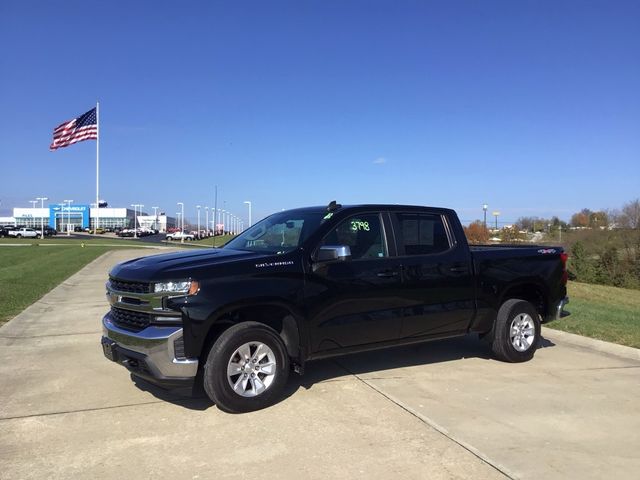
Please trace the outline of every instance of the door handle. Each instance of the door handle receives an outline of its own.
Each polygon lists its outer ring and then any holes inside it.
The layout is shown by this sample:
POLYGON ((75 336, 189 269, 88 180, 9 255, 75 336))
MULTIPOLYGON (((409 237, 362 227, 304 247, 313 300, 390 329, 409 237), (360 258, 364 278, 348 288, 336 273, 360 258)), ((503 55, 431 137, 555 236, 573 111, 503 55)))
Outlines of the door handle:
POLYGON ((389 270, 386 271, 385 271, 377 273, 377 276, 381 278, 390 278, 399 276, 397 271, 389 270))
POLYGON ((454 266, 449 269, 450 272, 455 273, 466 273, 468 270, 469 269, 465 266, 454 266))

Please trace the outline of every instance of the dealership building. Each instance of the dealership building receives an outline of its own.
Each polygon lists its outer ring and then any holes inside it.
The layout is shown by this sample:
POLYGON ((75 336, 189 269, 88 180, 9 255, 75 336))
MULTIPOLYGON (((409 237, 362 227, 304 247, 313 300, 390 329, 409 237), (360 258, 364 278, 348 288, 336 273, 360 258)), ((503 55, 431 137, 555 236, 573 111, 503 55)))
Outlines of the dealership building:
MULTIPOLYGON (((133 228, 136 220, 136 214, 134 210, 126 208, 116 208, 106 207, 96 208, 89 205, 63 203, 65 204, 52 204, 44 208, 13 208, 13 217, 0 217, 0 225, 10 225, 37 229, 44 225, 55 229, 61 232, 67 230, 67 225, 72 231, 77 227, 84 229, 88 228, 93 229, 97 218, 99 227, 107 229, 126 228, 133 228)), ((175 219, 160 214, 156 216, 138 212, 137 219, 138 226, 156 229, 165 233, 168 227, 175 226, 175 219)))

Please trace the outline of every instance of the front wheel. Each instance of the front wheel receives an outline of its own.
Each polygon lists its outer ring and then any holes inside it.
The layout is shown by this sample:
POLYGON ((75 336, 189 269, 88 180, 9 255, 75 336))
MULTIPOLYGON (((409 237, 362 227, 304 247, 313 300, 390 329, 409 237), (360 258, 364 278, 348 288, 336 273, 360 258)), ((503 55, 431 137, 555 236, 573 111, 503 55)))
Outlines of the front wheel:
POLYGON ((247 412, 262 409, 276 402, 287 382, 289 371, 289 358, 284 345, 278 333, 266 325, 254 322, 246 322, 231 327, 222 333, 210 349, 204 368, 203 380, 205 392, 218 407, 224 411, 235 413, 247 412))
POLYGON ((532 304, 526 301, 518 299, 511 299, 504 302, 500 308, 495 322, 492 349, 496 357, 501 360, 514 363, 528 361, 533 357, 538 345, 541 333, 541 326, 538 312, 532 304))

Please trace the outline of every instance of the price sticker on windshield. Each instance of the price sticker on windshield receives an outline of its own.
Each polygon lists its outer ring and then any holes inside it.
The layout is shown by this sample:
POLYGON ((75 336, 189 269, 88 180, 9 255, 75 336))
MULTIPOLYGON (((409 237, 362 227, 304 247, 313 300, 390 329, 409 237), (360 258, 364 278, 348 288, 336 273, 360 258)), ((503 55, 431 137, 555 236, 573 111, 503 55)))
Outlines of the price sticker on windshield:
POLYGON ((369 222, 365 221, 357 220, 352 220, 351 223, 351 230, 354 231, 370 231, 369 222))

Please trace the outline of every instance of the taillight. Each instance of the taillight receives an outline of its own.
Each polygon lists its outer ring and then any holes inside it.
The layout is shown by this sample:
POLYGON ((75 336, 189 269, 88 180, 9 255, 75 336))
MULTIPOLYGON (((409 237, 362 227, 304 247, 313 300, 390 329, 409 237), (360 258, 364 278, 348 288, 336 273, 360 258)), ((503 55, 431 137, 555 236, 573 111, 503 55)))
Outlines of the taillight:
POLYGON ((561 258, 563 268, 562 281, 563 284, 566 285, 568 281, 567 262, 569 256, 566 252, 562 252, 560 255, 560 260, 561 258))

